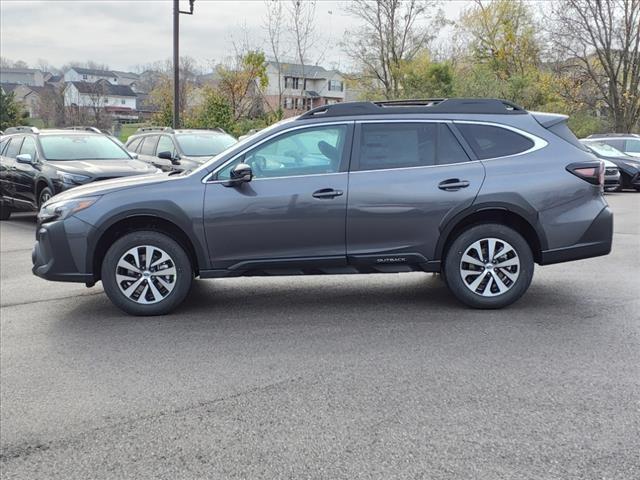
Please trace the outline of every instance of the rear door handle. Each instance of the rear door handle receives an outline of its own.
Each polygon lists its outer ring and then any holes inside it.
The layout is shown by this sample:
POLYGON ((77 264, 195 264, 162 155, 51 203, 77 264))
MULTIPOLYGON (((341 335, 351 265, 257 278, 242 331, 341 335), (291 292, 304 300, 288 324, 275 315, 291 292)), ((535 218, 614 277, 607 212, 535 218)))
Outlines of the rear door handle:
POLYGON ((324 188, 326 189, 321 189, 314 192, 312 195, 314 198, 323 199, 330 199, 343 195, 343 191, 329 188, 324 188))
POLYGON ((468 187, 470 184, 470 182, 465 180, 461 180, 457 179, 451 179, 445 180, 439 183, 438 186, 439 189, 447 191, 453 191, 468 187))

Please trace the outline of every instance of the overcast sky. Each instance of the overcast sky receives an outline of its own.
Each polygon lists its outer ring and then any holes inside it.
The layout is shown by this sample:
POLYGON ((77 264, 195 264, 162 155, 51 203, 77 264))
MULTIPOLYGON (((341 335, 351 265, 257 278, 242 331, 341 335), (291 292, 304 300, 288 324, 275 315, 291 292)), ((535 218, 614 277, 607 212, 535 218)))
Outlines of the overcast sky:
MULTIPOLYGON (((29 1, 19 0, 1 0, 0 5, 0 55, 13 61, 22 60, 35 67, 40 58, 55 66, 60 66, 68 62, 91 60, 109 65, 112 69, 129 70, 139 65, 170 58, 172 50, 172 2, 168 0, 77 0, 73 1, 59 0, 29 1)), ((203 67, 226 58, 231 50, 233 38, 240 42, 246 31, 253 46, 266 47, 266 34, 264 29, 265 7, 263 0, 244 1, 208 0, 195 0, 195 16, 181 15, 181 54, 193 56, 203 67)), ((357 26, 357 21, 344 12, 345 1, 318 0, 316 9, 317 31, 323 40, 311 57, 319 56, 321 51, 326 51, 322 64, 343 69, 348 62, 338 46, 346 30, 357 26)), ((463 0, 443 2, 443 9, 447 17, 455 19, 466 4, 463 0)), ((188 0, 181 0, 181 9, 188 9, 188 0)))

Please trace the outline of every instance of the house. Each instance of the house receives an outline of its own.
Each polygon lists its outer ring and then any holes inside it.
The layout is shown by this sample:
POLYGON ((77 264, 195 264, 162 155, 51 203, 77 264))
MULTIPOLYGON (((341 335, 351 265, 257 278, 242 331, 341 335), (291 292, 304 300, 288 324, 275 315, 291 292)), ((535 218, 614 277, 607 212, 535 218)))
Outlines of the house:
POLYGON ((126 120, 138 119, 137 108, 137 96, 130 86, 124 85, 115 85, 106 80, 100 80, 94 83, 77 81, 72 81, 67 83, 64 90, 64 105, 68 108, 95 110, 100 109, 106 112, 115 119, 126 120))
POLYGON ((43 72, 37 69, 23 68, 6 68, 2 67, 0 70, 0 83, 13 83, 34 86, 44 86, 45 81, 43 72))
POLYGON ((94 83, 100 80, 105 80, 114 85, 118 85, 118 77, 116 73, 112 71, 75 67, 72 67, 64 73, 64 82, 87 82, 94 83))
POLYGON ((22 104, 24 108, 32 118, 39 117, 41 102, 43 95, 47 92, 54 93, 54 87, 51 85, 40 86, 18 85, 13 91, 15 100, 22 104))
POLYGON ((267 65, 267 75, 270 80, 265 92, 265 101, 273 110, 277 109, 281 97, 281 106, 285 117, 299 114, 302 111, 328 104, 343 102, 345 98, 345 82, 341 73, 336 70, 328 70, 320 66, 295 64, 269 61, 267 65))
POLYGON ((131 72, 113 71, 116 76, 118 85, 125 85, 130 86, 133 91, 136 92, 138 88, 139 80, 139 75, 131 72))

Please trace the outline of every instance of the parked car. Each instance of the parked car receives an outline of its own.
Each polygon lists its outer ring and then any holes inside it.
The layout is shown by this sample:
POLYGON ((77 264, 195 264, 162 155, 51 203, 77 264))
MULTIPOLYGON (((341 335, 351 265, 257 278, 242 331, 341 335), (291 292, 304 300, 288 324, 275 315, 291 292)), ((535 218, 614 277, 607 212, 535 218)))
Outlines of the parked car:
POLYGON ((620 188, 633 189, 640 191, 640 159, 627 155, 608 144, 604 143, 598 139, 583 139, 579 140, 598 157, 614 164, 618 169, 620 173, 620 188))
POLYGON ((149 163, 164 171, 176 171, 193 170, 212 157, 220 153, 238 141, 222 129, 206 130, 198 130, 188 129, 174 130, 170 128, 158 127, 145 127, 137 130, 135 134, 130 137, 126 143, 126 147, 129 151, 137 153, 139 159, 149 163))
POLYGON ((33 272, 44 279, 85 282, 89 287, 100 279, 109 298, 124 311, 138 316, 169 313, 185 299, 194 277, 213 278, 258 275, 439 272, 459 301, 476 308, 501 308, 519 299, 529 287, 535 263, 544 265, 609 254, 612 242, 613 216, 603 196, 603 163, 588 152, 567 127, 565 115, 530 113, 511 103, 492 99, 449 99, 405 102, 361 102, 326 105, 268 127, 188 173, 109 181, 77 188, 46 203, 40 211, 37 241, 33 253, 33 272))
POLYGON ((636 134, 594 134, 586 137, 591 140, 596 140, 602 143, 604 143, 613 147, 627 155, 635 157, 640 157, 640 135, 636 134))
POLYGON ((32 211, 37 209, 53 196, 65 190, 94 181, 121 177, 156 173, 158 170, 146 163, 132 159, 130 155, 107 135, 88 131, 54 130, 39 130, 34 127, 15 127, 7 129, 0 142, 0 169, 1 219, 7 220, 13 211, 32 211))

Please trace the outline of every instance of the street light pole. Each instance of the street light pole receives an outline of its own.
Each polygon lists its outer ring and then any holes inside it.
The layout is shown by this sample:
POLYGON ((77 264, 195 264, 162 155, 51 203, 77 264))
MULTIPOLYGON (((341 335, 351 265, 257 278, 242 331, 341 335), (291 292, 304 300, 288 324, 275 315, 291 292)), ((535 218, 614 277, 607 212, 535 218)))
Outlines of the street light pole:
POLYGON ((174 86, 173 122, 173 128, 176 129, 180 127, 180 120, 179 116, 180 108, 180 68, 179 45, 179 14, 193 14, 195 0, 189 0, 190 11, 180 11, 179 6, 179 0, 173 0, 173 50, 174 86))

